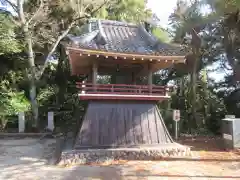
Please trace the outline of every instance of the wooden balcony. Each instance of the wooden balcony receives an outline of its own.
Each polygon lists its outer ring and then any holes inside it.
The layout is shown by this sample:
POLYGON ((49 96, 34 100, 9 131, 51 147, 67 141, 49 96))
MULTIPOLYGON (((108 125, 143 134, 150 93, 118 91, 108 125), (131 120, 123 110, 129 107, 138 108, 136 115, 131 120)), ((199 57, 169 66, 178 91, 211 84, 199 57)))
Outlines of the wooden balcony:
POLYGON ((140 100, 155 101, 159 101, 164 100, 170 98, 168 95, 168 88, 169 87, 152 85, 153 86, 147 85, 137 85, 115 84, 94 84, 96 85, 89 83, 77 83, 77 86, 80 90, 79 96, 81 100, 140 100))

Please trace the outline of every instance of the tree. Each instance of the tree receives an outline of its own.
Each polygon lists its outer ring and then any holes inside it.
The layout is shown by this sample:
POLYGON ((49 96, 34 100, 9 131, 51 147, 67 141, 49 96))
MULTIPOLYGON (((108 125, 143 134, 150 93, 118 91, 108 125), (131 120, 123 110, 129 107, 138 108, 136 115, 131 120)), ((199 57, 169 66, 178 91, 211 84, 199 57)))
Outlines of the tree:
POLYGON ((191 54, 187 56, 187 62, 188 60, 191 64, 191 73, 190 71, 191 77, 191 90, 192 108, 191 106, 192 114, 192 128, 196 128, 197 126, 196 120, 197 120, 196 108, 197 96, 196 98, 197 90, 196 92, 197 84, 197 73, 199 70, 199 66, 202 54, 201 49, 202 42, 201 41, 200 32, 205 28, 205 24, 203 24, 204 20, 204 18, 200 12, 199 3, 198 1, 194 1, 189 7, 184 1, 179 1, 176 8, 174 12, 170 17, 171 22, 172 20, 172 25, 175 32, 174 41, 179 43, 183 43, 184 41, 189 40, 189 44, 188 41, 187 44, 191 49, 191 54))
POLYGON ((150 10, 146 9, 146 1, 144 0, 114 0, 113 2, 112 0, 110 6, 106 9, 108 14, 107 19, 115 20, 120 21, 125 20, 123 21, 132 22, 141 22, 145 20, 146 21, 151 15, 152 14, 150 10))
POLYGON ((240 55, 239 51, 240 45, 240 13, 240 2, 236 0, 221 0, 223 1, 217 0, 207 0, 207 3, 212 9, 211 15, 212 14, 216 17, 215 26, 215 31, 213 41, 218 44, 218 48, 215 54, 218 54, 219 63, 222 71, 227 71, 225 79, 220 82, 215 84, 215 89, 216 87, 219 97, 223 98, 227 109, 230 114, 234 114, 239 116, 238 112, 240 99, 239 93, 240 87, 239 83, 240 81, 240 61, 239 59, 240 55))
POLYGON ((0 129, 4 129, 9 120, 9 116, 16 115, 18 112, 29 109, 29 104, 27 100, 24 96, 23 92, 17 90, 17 85, 20 81, 23 76, 21 70, 21 60, 15 55, 22 51, 22 47, 17 39, 17 36, 15 32, 15 26, 12 21, 10 13, 1 10, 0 15, 0 129), (10 59, 11 55, 15 57, 15 59, 10 59), (18 71, 16 68, 18 65, 18 71))
POLYGON ((49 61, 52 57, 59 43, 68 33, 72 28, 76 24, 80 25, 85 23, 95 13, 103 6, 106 4, 106 1, 103 2, 98 0, 94 1, 64 0, 55 0, 51 1, 37 0, 39 1, 31 0, 26 1, 22 0, 17 0, 16 3, 12 1, 8 0, 2 0, 10 5, 17 14, 17 16, 15 19, 16 24, 20 27, 24 39, 25 51, 27 52, 28 56, 30 86, 30 93, 33 117, 33 124, 36 128, 38 125, 38 107, 36 97, 36 82, 41 76, 43 72, 47 66, 49 61), (40 69, 39 73, 36 68, 36 51, 41 48, 40 54, 42 54, 42 61, 44 61, 44 66, 40 69), (98 4, 97 8, 93 7, 98 4), (40 41, 40 43, 35 43, 40 41))
POLYGON ((240 56, 238 56, 239 42, 239 32, 237 23, 238 16, 235 15, 239 8, 237 1, 210 1, 213 8, 213 11, 208 14, 202 14, 200 10, 201 6, 207 1, 201 0, 198 1, 193 1, 189 6, 180 0, 175 11, 171 17, 173 32, 173 39, 174 41, 182 44, 191 49, 190 53, 187 58, 186 64, 176 65, 168 71, 168 74, 164 78, 165 83, 173 79, 180 89, 177 90, 177 99, 173 95, 172 104, 174 108, 185 107, 182 111, 187 114, 189 113, 194 116, 188 123, 194 123, 190 125, 195 128, 200 126, 197 122, 198 116, 204 116, 202 124, 203 126, 206 122, 206 126, 212 130, 218 126, 219 129, 219 119, 221 119, 227 111, 233 114, 238 114, 236 110, 237 106, 229 106, 231 104, 226 102, 235 102, 234 104, 239 104, 237 98, 239 95, 239 83, 233 80, 233 74, 227 75, 227 81, 222 81, 218 83, 211 80, 204 75, 207 73, 206 66, 210 65, 215 61, 223 72, 230 64, 231 69, 236 72, 237 68, 237 62, 240 56), (236 101, 233 101, 233 97, 235 97, 236 101), (192 89, 185 88, 189 86, 192 89), (220 3, 217 6, 216 2, 220 3), (189 73, 191 76, 187 76, 189 73), (217 117, 218 121, 215 120, 217 117))
POLYGON ((223 43, 227 59, 229 64, 233 70, 235 77, 235 81, 240 79, 240 63, 239 59, 240 55, 239 49, 240 45, 240 2, 237 0, 207 0, 207 4, 212 8, 212 14, 214 14, 217 18, 217 20, 219 24, 219 28, 224 38, 223 41, 225 42, 223 43))
POLYGON ((16 53, 21 51, 22 50, 20 44, 16 39, 15 26, 12 22, 9 14, 4 12, 5 13, 0 13, 0 20, 1 24, 0 29, 0 55, 7 53, 16 53))

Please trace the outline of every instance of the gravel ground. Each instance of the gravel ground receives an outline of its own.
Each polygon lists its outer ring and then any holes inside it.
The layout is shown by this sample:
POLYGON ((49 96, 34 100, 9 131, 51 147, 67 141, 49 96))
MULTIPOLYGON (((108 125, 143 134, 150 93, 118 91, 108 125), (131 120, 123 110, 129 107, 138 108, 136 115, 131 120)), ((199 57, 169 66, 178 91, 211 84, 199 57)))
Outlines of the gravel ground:
POLYGON ((39 179, 56 180, 62 180, 66 179, 75 180, 75 179, 82 180, 87 180, 91 179, 100 180, 134 180, 140 179, 157 180, 172 179, 176 180, 187 179, 201 180, 208 179, 224 179, 222 180, 231 179, 240 179, 240 154, 233 152, 207 151, 197 151, 193 152, 195 158, 171 159, 160 161, 127 161, 109 162, 99 165, 90 165, 70 167, 59 167, 46 165, 46 158, 50 157, 53 150, 55 140, 50 139, 42 141, 37 141, 36 139, 26 138, 18 140, 10 139, 0 139, 0 180, 35 180, 39 179))

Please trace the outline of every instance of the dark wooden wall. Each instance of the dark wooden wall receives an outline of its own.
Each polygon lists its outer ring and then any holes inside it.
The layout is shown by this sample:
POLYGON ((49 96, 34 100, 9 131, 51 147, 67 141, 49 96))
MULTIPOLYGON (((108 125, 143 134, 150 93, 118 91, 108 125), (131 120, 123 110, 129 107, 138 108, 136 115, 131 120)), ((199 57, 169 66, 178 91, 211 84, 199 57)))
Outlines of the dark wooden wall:
POLYGON ((111 76, 111 84, 133 84, 132 75, 131 73, 117 72, 112 75, 111 76))
POLYGON ((132 146, 151 145, 155 145, 169 143, 173 142, 166 128, 163 120, 157 107, 154 103, 139 102, 121 101, 108 102, 100 101, 93 101, 89 103, 89 104, 83 123, 76 140, 75 148, 84 148, 125 147, 132 146))

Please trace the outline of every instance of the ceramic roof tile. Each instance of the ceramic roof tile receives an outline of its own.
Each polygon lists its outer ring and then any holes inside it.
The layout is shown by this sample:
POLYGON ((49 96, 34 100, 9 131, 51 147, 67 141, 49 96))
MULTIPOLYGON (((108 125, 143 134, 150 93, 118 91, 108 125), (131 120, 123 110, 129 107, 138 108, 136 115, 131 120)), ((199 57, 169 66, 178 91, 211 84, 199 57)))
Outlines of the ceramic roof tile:
POLYGON ((148 54, 165 55, 169 56, 172 55, 176 56, 179 55, 183 56, 186 54, 180 46, 176 46, 157 41, 159 40, 155 37, 144 29, 143 26, 123 22, 107 20, 91 20, 87 29, 91 32, 86 32, 81 36, 74 39, 78 39, 78 41, 73 41, 83 48, 87 48, 96 50, 100 50, 112 52, 127 53, 148 54))

